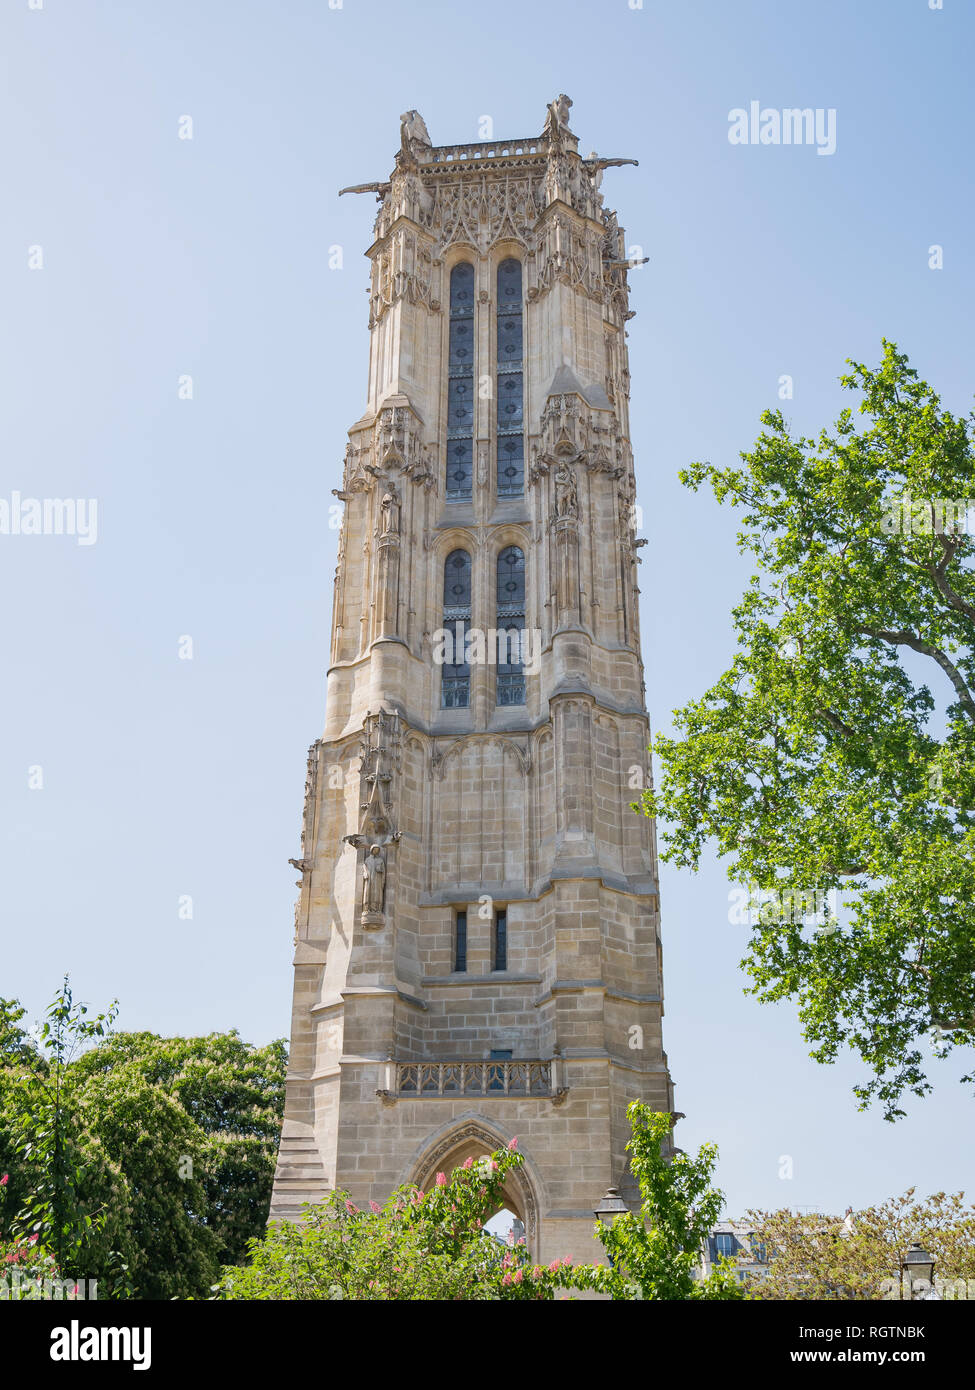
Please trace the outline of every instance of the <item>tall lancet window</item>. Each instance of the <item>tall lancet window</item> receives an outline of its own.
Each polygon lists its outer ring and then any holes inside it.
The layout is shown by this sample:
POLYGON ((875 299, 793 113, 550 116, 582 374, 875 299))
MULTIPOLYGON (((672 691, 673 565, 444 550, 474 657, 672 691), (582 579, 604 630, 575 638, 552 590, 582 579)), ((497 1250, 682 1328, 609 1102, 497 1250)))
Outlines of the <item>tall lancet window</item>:
POLYGON ((497 604, 498 654, 496 701, 498 705, 520 705, 525 703, 525 680, 523 660, 523 635, 525 628, 525 600, 526 586, 524 553, 518 547, 508 546, 499 554, 497 564, 497 604))
POLYGON ((445 659, 442 669, 442 690, 441 703, 443 708, 468 707, 470 702, 470 668, 466 660, 467 637, 471 619, 472 571, 471 556, 465 551, 458 548, 449 554, 444 565, 443 627, 448 636, 444 651, 445 659))
POLYGON ((523 494, 524 462, 522 267, 517 260, 508 258, 497 268, 497 490, 499 496, 514 496, 523 494))
POLYGON ((474 350, 474 266, 465 262, 454 266, 450 278, 450 306, 448 371, 446 495, 449 500, 464 500, 472 497, 474 419, 475 415, 474 350))

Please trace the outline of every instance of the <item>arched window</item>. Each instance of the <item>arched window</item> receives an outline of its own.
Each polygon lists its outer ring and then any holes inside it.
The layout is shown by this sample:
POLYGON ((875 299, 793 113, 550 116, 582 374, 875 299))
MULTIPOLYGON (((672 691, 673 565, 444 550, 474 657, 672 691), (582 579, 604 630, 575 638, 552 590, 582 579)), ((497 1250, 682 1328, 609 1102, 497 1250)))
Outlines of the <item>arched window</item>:
POLYGON ((458 548, 448 555, 444 567, 443 608, 443 627, 451 636, 446 648, 447 659, 442 668, 442 691, 441 704, 443 708, 468 707, 470 702, 470 668, 466 661, 466 641, 471 619, 472 565, 470 554, 458 548))
POLYGON ((511 545, 499 553, 497 564, 497 603, 498 653, 496 700, 498 706, 525 704, 525 680, 523 664, 523 634, 525 627, 525 599, 526 587, 524 554, 520 548, 511 545))
POLYGON ((499 265, 497 275, 497 488, 499 496, 514 496, 523 494, 524 470, 523 339, 522 304, 522 266, 517 260, 508 258, 499 265))
POLYGON ((450 278, 450 302, 448 374, 446 492, 448 500, 467 500, 472 496, 474 415, 475 409, 474 363, 474 266, 464 261, 454 266, 450 278))

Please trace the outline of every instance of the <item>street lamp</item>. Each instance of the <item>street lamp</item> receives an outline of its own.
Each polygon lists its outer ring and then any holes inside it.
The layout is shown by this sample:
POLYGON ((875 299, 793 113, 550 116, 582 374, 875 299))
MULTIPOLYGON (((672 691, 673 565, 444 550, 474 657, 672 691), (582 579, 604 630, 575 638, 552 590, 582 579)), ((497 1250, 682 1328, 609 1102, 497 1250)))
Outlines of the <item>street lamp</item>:
POLYGON ((629 1209, 626 1203, 621 1197, 616 1187, 610 1187, 594 1211, 595 1216, 604 1226, 609 1227, 616 1216, 627 1212, 629 1209))
POLYGON ((901 1265, 902 1283, 906 1276, 909 1291, 912 1290, 915 1281, 922 1281, 933 1287, 935 1262, 934 1257, 918 1243, 913 1243, 908 1249, 901 1265))
MULTIPOLYGON (((602 1226, 607 1229, 611 1228, 613 1222, 616 1216, 628 1212, 629 1208, 616 1187, 610 1187, 594 1211, 595 1215, 602 1226)), ((610 1268, 614 1268, 614 1262, 612 1254, 607 1252, 610 1268)))

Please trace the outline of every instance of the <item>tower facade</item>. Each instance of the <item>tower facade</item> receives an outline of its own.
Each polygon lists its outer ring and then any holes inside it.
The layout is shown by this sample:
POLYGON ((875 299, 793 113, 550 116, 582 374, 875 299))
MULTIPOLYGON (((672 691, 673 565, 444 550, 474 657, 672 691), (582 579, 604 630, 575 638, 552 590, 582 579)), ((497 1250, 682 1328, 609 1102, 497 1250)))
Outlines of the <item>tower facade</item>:
POLYGON ((347 191, 376 191, 379 203, 371 259, 369 388, 365 414, 351 427, 339 497, 345 503, 336 574, 325 730, 309 751, 296 916, 291 1062, 270 1219, 299 1219, 301 1205, 342 1187, 361 1205, 410 1180, 425 1188, 437 1173, 517 1138, 526 1163, 511 1176, 507 1204, 523 1222, 532 1258, 593 1259, 593 1209, 611 1184, 628 1191, 626 1105, 635 1098, 667 1112, 674 1106, 661 1030, 663 1004, 656 859, 653 823, 629 809, 647 780, 649 735, 639 646, 635 488, 628 419, 628 293, 623 234, 599 192, 604 168, 629 161, 580 156, 565 97, 557 98, 537 138, 434 147, 418 112, 403 116, 400 149, 388 181, 347 191))

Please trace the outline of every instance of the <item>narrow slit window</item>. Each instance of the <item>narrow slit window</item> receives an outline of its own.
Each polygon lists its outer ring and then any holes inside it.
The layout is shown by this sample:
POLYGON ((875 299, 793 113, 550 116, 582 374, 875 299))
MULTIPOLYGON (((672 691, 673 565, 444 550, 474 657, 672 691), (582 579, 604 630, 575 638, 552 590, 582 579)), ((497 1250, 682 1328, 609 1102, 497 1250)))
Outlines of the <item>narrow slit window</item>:
POLYGON ((441 708, 468 708, 470 701, 470 668, 467 662, 467 635, 470 629, 471 617, 472 570, 471 555, 459 548, 447 556, 444 567, 443 606, 443 628, 448 636, 444 654, 446 658, 442 667, 441 708))
POLYGON ((454 929, 454 972, 467 972, 467 911, 456 911, 454 929))
POLYGON ((495 915, 494 926, 493 961, 493 970, 498 971, 507 971, 507 915, 506 910, 498 910, 495 915))
POLYGON ((524 477, 523 324, 522 297, 522 267, 519 261, 509 258, 499 265, 497 275, 497 343, 496 347, 497 407, 497 489, 499 497, 521 496, 523 492, 524 477))
POLYGON ((523 705, 526 699, 524 666, 525 602, 526 586, 524 553, 519 547, 509 546, 500 552, 497 562, 497 587, 496 602, 498 641, 498 659, 496 681, 496 702, 498 706, 523 705))
POLYGON ((474 266, 464 261, 454 266, 450 278, 450 304, 448 366, 446 494, 447 500, 466 500, 472 497, 474 416, 475 408, 474 355, 474 266))

